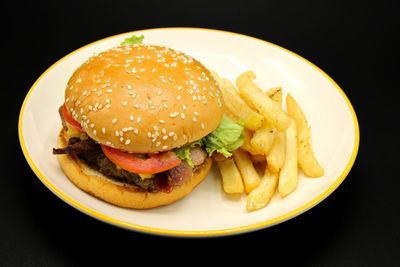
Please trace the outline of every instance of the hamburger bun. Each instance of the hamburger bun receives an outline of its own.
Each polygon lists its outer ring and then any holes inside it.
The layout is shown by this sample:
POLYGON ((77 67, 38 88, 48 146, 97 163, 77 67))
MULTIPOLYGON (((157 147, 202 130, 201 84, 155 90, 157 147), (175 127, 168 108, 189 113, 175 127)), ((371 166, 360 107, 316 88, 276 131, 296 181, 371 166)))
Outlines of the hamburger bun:
POLYGON ((79 67, 73 74, 69 80, 65 92, 65 104, 69 113, 83 128, 90 137, 100 143, 122 150, 135 153, 154 153, 171 150, 200 139, 216 129, 223 115, 223 103, 222 96, 217 83, 208 69, 195 59, 181 52, 169 48, 153 45, 133 45, 116 47, 93 56, 79 67))
MULTIPOLYGON (((161 192, 149 192, 141 189, 133 185, 119 182, 109 178, 94 170, 89 167, 81 160, 77 156, 68 154, 57 155, 60 166, 71 182, 84 191, 92 195, 109 203, 122 207, 140 209, 146 209, 166 205, 176 201, 182 198, 191 192, 207 175, 212 165, 212 159, 207 157, 204 163, 193 171, 193 177, 183 184, 178 186, 174 186, 173 191, 169 193, 161 192)), ((66 147, 68 143, 68 138, 65 129, 62 129, 58 137, 57 143, 57 147, 66 147)))

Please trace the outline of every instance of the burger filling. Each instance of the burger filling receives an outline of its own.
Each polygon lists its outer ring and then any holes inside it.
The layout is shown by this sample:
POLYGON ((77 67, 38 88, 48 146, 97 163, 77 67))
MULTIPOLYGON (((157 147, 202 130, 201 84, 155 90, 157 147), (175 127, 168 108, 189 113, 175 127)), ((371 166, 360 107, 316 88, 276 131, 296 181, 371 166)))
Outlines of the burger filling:
POLYGON ((244 136, 244 128, 241 122, 236 123, 232 121, 224 116, 220 124, 215 131, 197 141, 169 152, 164 152, 156 154, 129 154, 100 144, 88 136, 73 120, 67 112, 65 106, 60 107, 59 112, 63 126, 66 131, 69 138, 67 147, 53 149, 53 154, 70 154, 75 156, 84 162, 91 168, 114 180, 136 186, 146 191, 153 192, 161 191, 164 192, 171 192, 174 186, 182 185, 192 177, 197 168, 200 168, 208 156, 212 156, 216 159, 221 158, 226 158, 231 156, 230 152, 238 148, 243 144, 244 136))

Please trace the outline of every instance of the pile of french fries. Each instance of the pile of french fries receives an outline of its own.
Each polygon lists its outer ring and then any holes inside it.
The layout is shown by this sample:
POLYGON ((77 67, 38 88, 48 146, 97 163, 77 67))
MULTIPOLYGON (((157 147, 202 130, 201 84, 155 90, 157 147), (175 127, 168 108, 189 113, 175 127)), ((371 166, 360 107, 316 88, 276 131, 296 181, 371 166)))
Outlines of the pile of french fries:
POLYGON ((233 152, 233 157, 217 162, 221 175, 224 192, 229 194, 246 193, 247 197, 246 210, 252 211, 264 208, 270 201, 277 191, 281 197, 286 197, 295 190, 298 184, 299 167, 307 177, 320 177, 324 175, 324 170, 319 163, 312 150, 310 130, 306 117, 296 100, 288 93, 286 97, 286 112, 283 107, 283 93, 281 87, 275 87, 265 92, 254 82, 256 76, 253 71, 248 71, 241 74, 236 80, 236 87, 230 80, 220 77, 217 73, 213 72, 214 77, 220 85, 225 104, 225 114, 234 120, 244 119, 246 135, 243 146, 237 150, 233 152), (263 175, 260 175, 255 166, 261 164, 264 168, 263 175))

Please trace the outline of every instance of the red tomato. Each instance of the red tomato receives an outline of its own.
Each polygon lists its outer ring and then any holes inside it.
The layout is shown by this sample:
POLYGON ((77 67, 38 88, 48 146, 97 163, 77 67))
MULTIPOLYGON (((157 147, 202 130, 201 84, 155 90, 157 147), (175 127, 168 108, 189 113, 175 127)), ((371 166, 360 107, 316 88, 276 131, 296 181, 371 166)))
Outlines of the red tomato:
POLYGON ((80 132, 85 133, 85 132, 80 124, 68 113, 65 103, 64 104, 62 108, 62 113, 65 121, 72 129, 80 132))
POLYGON ((148 174, 152 174, 161 172, 170 169, 179 165, 181 161, 174 152, 165 152, 154 154, 148 154, 149 158, 142 158, 135 154, 127 153, 122 151, 105 145, 100 145, 105 155, 114 163, 121 168, 134 173, 148 174))

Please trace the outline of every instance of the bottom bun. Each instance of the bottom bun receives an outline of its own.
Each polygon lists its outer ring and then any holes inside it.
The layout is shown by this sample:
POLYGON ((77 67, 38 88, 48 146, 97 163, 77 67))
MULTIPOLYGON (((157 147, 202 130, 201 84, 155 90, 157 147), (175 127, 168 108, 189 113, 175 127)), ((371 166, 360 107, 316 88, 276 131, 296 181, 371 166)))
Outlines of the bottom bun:
MULTIPOLYGON (((132 185, 116 181, 105 176, 99 172, 88 167, 84 162, 74 155, 64 154, 57 156, 62 169, 69 179, 78 187, 84 191, 94 196, 107 202, 118 206, 127 208, 144 209, 152 208, 169 204, 178 200, 189 194, 208 174, 212 165, 212 160, 208 156, 202 165, 196 168, 192 178, 182 185, 178 186, 174 186, 170 193, 160 192, 149 192, 132 185)), ((68 140, 64 128, 60 133, 57 142, 57 147, 62 148, 68 146, 68 140)))

